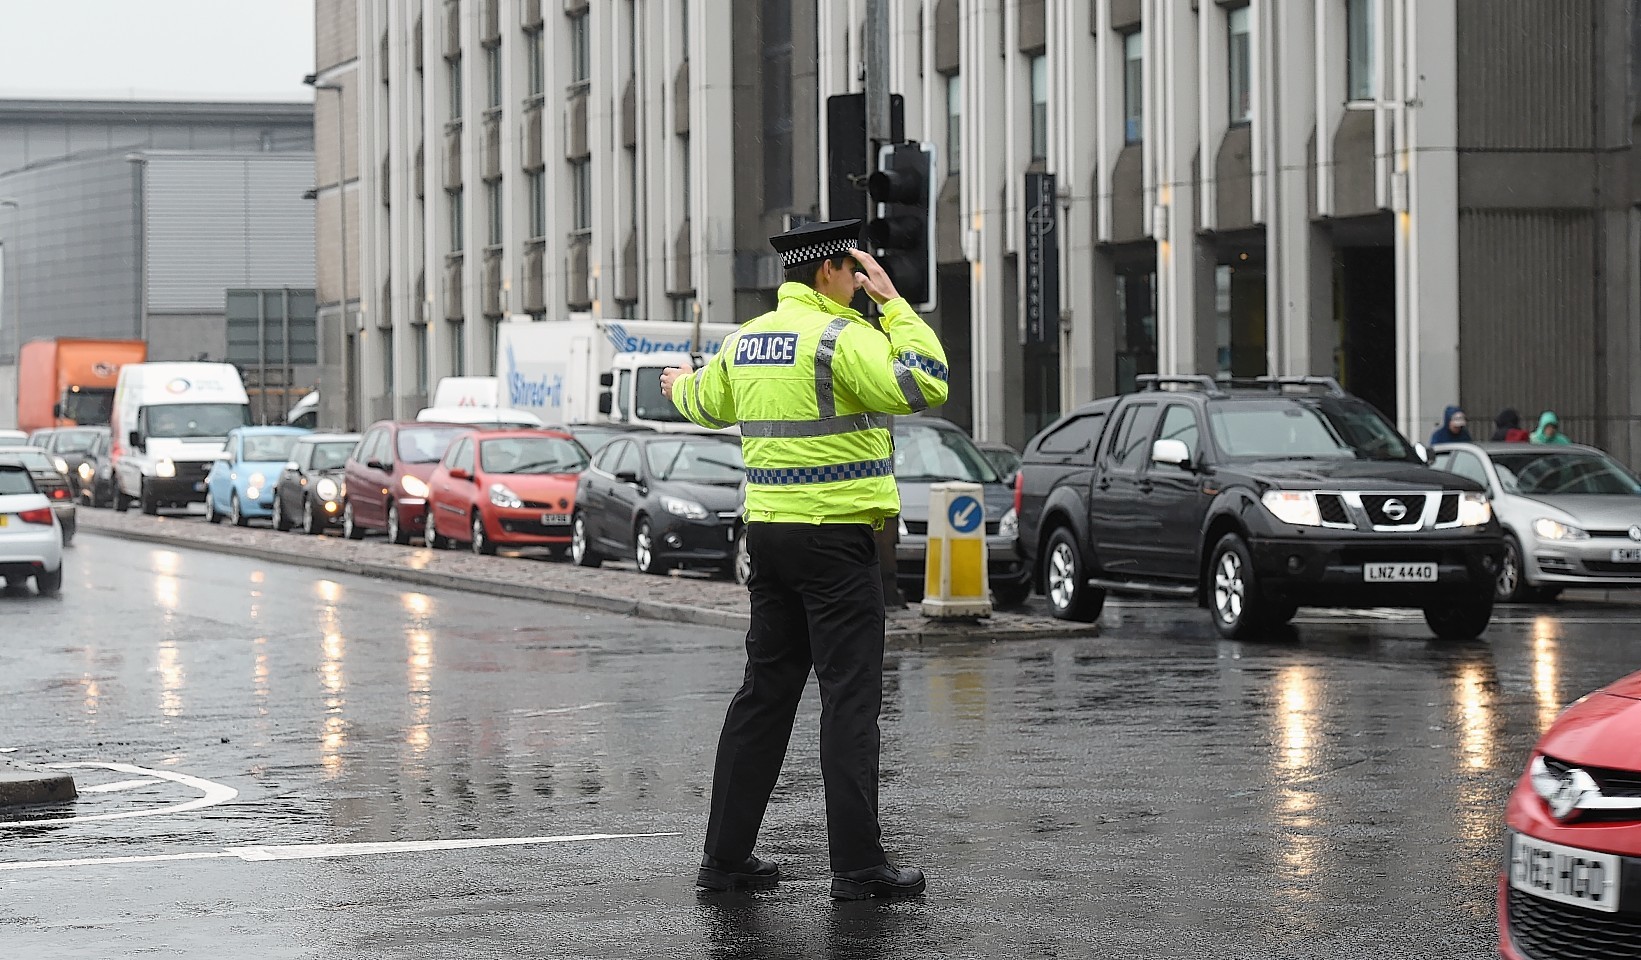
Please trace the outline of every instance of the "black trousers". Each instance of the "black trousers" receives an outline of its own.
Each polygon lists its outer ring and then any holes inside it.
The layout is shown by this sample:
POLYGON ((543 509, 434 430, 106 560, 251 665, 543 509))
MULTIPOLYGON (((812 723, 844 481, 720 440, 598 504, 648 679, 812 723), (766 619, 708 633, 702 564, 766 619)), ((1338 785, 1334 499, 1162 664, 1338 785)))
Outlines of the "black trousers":
POLYGON ((821 749, 831 867, 836 872, 862 869, 886 863, 877 813, 885 617, 877 548, 872 528, 861 524, 753 523, 749 524, 751 624, 747 637, 748 660, 743 684, 730 703, 718 748, 705 846, 707 855, 738 862, 751 854, 786 753, 796 712, 812 666, 818 678, 822 700, 821 749))

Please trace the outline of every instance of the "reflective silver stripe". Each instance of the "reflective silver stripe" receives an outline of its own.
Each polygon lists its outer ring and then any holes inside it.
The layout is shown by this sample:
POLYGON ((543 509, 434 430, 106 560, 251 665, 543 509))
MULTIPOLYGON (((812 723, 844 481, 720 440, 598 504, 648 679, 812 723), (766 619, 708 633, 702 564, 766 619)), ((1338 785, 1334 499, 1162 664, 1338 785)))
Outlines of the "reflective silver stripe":
POLYGON ((700 396, 701 388, 700 379, 705 370, 705 366, 691 375, 692 387, 685 392, 685 404, 691 409, 685 413, 693 412, 696 422, 718 429, 728 428, 730 424, 713 417, 707 413, 700 396))
POLYGON ((888 416, 883 414, 861 413, 850 415, 842 415, 814 421, 743 421, 739 424, 743 438, 765 439, 776 438, 788 439, 822 437, 888 427, 888 416))
POLYGON ((914 412, 925 410, 929 405, 922 392, 911 369, 901 361, 897 359, 892 364, 895 375, 901 391, 910 408, 914 412))
POLYGON ((823 331, 815 354, 814 363, 818 417, 823 420, 833 417, 836 411, 832 374, 832 363, 836 342, 850 321, 845 318, 835 318, 823 331))

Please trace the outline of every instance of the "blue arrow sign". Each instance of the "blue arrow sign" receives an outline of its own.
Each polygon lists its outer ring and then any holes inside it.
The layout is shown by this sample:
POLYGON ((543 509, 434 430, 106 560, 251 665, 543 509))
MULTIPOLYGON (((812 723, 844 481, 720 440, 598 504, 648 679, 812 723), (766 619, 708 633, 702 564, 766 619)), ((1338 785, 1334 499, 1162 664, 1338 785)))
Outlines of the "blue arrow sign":
POLYGON ((984 512, 982 506, 974 497, 965 495, 955 498, 950 504, 948 510, 948 522, 955 533, 970 533, 979 527, 983 519, 984 512))

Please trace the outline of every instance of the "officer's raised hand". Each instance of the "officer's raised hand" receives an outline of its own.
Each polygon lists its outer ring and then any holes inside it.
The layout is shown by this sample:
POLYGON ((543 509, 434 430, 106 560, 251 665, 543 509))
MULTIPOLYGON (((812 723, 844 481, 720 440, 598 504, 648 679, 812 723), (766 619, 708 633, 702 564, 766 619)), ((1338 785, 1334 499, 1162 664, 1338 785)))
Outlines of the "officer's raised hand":
POLYGON ((673 394, 673 384, 678 378, 692 373, 692 369, 680 367, 672 367, 664 370, 661 376, 661 387, 664 397, 671 401, 673 394))
POLYGON ((850 254, 861 265, 861 270, 856 272, 855 277, 875 302, 881 305, 900 297, 887 273, 875 257, 865 250, 855 249, 850 254))

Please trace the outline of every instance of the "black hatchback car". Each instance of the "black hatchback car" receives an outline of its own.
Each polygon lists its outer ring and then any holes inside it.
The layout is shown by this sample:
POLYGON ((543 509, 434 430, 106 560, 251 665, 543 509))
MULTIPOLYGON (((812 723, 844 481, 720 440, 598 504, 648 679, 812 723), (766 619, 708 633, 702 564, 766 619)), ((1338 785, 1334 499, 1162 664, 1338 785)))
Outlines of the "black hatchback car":
POLYGON ((572 521, 571 557, 578 565, 596 567, 605 559, 633 559, 641 572, 662 574, 672 567, 707 568, 722 576, 732 576, 741 513, 744 467, 738 437, 643 431, 608 440, 579 477, 572 521))
POLYGON ((1495 580, 1504 551, 1501 529, 1479 484, 1427 466, 1424 455, 1371 406, 1347 393, 1331 378, 1285 378, 1242 381, 1146 376, 1136 392, 1079 407, 1031 440, 1017 479, 1021 541, 1055 616, 1077 620, 1097 619, 1107 591, 1192 599, 1208 608, 1221 635, 1242 639, 1291 620, 1299 607, 1419 607, 1433 632, 1441 639, 1470 640, 1490 623, 1495 580))
POLYGON ((295 527, 308 534, 317 535, 340 523, 344 501, 346 462, 360 441, 360 434, 312 434, 299 437, 292 449, 291 457, 276 482, 272 512, 272 524, 278 530, 287 531, 295 527))

